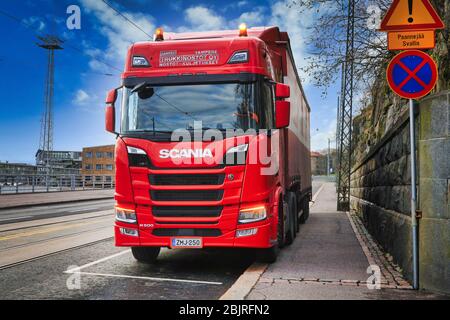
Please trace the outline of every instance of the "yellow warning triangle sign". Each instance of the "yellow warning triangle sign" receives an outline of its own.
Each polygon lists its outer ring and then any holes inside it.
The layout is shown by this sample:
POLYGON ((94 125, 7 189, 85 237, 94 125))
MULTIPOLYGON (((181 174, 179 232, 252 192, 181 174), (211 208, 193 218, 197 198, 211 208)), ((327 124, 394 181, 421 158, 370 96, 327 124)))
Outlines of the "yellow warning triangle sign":
POLYGON ((444 24, 431 4, 429 0, 394 0, 385 17, 381 23, 380 31, 391 31, 414 30, 444 29, 444 24))

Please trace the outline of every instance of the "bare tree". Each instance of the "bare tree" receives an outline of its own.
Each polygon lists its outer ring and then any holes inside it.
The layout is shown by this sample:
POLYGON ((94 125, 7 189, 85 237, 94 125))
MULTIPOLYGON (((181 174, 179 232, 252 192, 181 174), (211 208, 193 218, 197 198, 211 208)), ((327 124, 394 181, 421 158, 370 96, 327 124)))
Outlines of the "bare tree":
MULTIPOLYGON (((296 10, 303 15, 310 14, 314 15, 314 22, 309 26, 308 39, 308 49, 307 66, 300 69, 312 78, 315 85, 326 89, 339 78, 342 64, 345 60, 347 16, 348 0, 292 0, 288 6, 291 10, 296 10)), ((378 30, 379 24, 393 1, 389 0, 355 0, 355 34, 354 77, 357 90, 366 90, 372 87, 374 79, 381 80, 384 76, 388 61, 393 57, 394 53, 387 50, 386 34, 378 30)), ((448 21, 449 9, 449 2, 445 0, 432 0, 433 5, 441 16, 448 21)), ((441 36, 444 44, 448 44, 448 28, 439 32, 438 43, 441 36)))
MULTIPOLYGON (((313 78, 315 86, 326 88, 338 79, 342 65, 345 60, 347 16, 348 12, 348 0, 295 0, 288 6, 292 9, 298 10, 299 14, 313 14, 315 18, 313 24, 309 26, 307 66, 301 69, 313 78)), ((377 30, 381 18, 391 3, 391 0, 355 0, 355 52, 354 69, 355 83, 363 84, 360 88, 367 87, 374 78, 380 74, 380 69, 390 56, 387 47, 384 34, 377 30)))

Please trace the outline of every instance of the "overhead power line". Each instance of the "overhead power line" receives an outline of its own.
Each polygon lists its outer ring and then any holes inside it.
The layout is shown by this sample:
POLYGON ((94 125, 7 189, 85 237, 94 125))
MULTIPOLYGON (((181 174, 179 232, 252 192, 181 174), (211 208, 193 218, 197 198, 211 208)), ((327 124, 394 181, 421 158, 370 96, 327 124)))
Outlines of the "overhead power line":
POLYGON ((110 4, 110 3, 105 0, 102 0, 103 2, 104 3, 119 15, 136 28, 142 32, 146 35, 151 39, 153 38, 153 35, 148 34, 143 28, 138 25, 133 21, 117 9, 110 4))
MULTIPOLYGON (((30 24, 26 22, 18 17, 11 14, 0 9, 0 14, 8 18, 17 22, 33 32, 36 36, 41 37, 45 37, 45 35, 38 31, 30 24)), ((66 42, 65 46, 81 53, 82 54, 87 56, 94 60, 95 60, 121 73, 123 71, 115 66, 114 66, 104 60, 87 53, 83 50, 71 44, 66 42)))

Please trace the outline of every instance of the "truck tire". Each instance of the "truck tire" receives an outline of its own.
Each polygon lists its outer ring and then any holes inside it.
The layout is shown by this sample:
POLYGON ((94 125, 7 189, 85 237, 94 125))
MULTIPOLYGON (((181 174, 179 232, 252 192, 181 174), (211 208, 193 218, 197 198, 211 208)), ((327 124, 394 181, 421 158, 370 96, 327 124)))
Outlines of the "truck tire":
POLYGON ((260 262, 267 263, 272 263, 276 262, 280 248, 279 249, 278 245, 274 245, 273 247, 265 249, 261 249, 258 259, 260 262))
POLYGON ((284 201, 280 200, 279 206, 277 231, 277 241, 278 245, 276 246, 280 249, 283 248, 286 244, 286 235, 284 223, 284 201))
POLYGON ((294 201, 293 205, 294 205, 293 209, 294 221, 294 225, 295 237, 296 237, 300 229, 299 226, 300 225, 299 218, 300 220, 299 211, 298 197, 296 193, 292 193, 294 194, 294 201))
POLYGON ((301 224, 305 224, 309 217, 309 213, 310 209, 309 206, 309 202, 307 198, 306 198, 302 200, 302 214, 299 220, 300 225, 301 224))
POLYGON ((160 247, 133 247, 131 248, 133 256, 137 261, 147 263, 154 263, 157 259, 158 256, 160 252, 160 247))
POLYGON ((295 201, 296 201, 294 193, 290 192, 287 195, 288 211, 287 215, 288 219, 286 237, 286 245, 291 245, 293 242, 295 238, 296 234, 296 226, 294 225, 296 212, 296 208, 295 201))

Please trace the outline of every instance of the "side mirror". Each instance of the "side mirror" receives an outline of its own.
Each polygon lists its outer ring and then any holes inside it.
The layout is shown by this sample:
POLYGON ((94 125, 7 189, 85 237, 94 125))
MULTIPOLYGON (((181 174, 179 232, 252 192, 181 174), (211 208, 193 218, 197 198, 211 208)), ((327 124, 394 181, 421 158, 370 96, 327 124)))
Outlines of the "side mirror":
POLYGON ((106 131, 116 134, 115 127, 115 103, 117 99, 117 89, 116 89, 109 91, 106 100, 105 121, 105 127, 106 131))
POLYGON ((280 129, 288 127, 290 122, 290 102, 288 101, 276 101, 275 104, 275 125, 277 129, 280 129))
POLYGON ((275 95, 277 99, 282 99, 289 98, 290 96, 290 89, 289 85, 284 84, 280 83, 277 83, 276 86, 275 91, 275 95))

